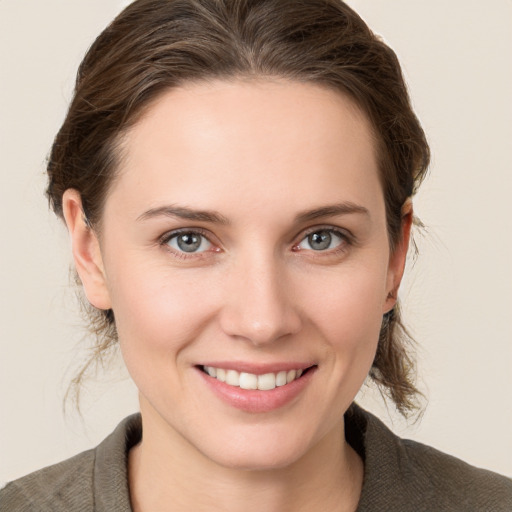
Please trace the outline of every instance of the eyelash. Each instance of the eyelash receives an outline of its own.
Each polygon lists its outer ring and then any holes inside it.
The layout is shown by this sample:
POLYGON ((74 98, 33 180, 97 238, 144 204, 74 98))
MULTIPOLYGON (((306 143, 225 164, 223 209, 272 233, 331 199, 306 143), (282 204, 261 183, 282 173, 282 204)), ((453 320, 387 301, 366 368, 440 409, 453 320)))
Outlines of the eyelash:
POLYGON ((192 252, 188 253, 184 251, 180 251, 170 247, 169 242, 173 239, 181 235, 185 234, 198 235, 208 241, 214 248, 215 244, 210 239, 211 235, 206 231, 200 228, 184 228, 182 229, 174 230, 163 235, 159 240, 159 245, 163 246, 167 250, 175 257, 180 259, 199 258, 206 257, 208 252, 219 252, 220 248, 212 251, 208 250, 200 252, 192 252))
POLYGON ((305 233, 301 235, 302 237, 299 242, 293 245, 292 250, 295 252, 300 252, 303 250, 308 250, 315 257, 333 256, 347 251, 348 247, 354 244, 355 240, 352 234, 344 230, 330 226, 315 226, 315 227, 308 229, 305 233), (312 249, 303 249, 298 246, 308 239, 308 237, 316 233, 328 233, 337 237, 340 239, 339 245, 331 249, 316 251, 312 249))
MULTIPOLYGON (((354 244, 354 238, 352 234, 343 230, 330 226, 315 226, 302 233, 299 241, 293 244, 292 251, 296 253, 301 252, 305 250, 312 253, 313 257, 320 257, 331 256, 346 252, 349 246, 354 244), (337 236, 341 241, 339 245, 332 249, 316 251, 312 249, 303 249, 298 246, 314 233, 326 233, 337 236)), ((163 246, 175 257, 180 259, 199 258, 207 257, 209 253, 216 253, 222 250, 217 247, 215 243, 210 240, 211 234, 205 230, 198 228, 183 228, 166 233, 159 238, 159 245, 163 246), (212 250, 207 250, 199 252, 188 252, 177 250, 169 246, 169 242, 173 239, 184 234, 199 235, 215 248, 212 250)))

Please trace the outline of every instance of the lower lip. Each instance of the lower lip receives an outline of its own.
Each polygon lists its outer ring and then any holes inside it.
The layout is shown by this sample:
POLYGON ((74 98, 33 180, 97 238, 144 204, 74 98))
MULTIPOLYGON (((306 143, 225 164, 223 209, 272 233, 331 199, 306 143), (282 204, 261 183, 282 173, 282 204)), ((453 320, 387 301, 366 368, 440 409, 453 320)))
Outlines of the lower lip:
POLYGON ((232 386, 220 381, 197 368, 198 371, 203 380, 216 395, 226 403, 235 408, 246 412, 255 413, 263 413, 273 411, 290 403, 301 393, 308 384, 316 370, 315 366, 299 378, 288 384, 267 391, 255 390, 246 390, 239 387, 232 386))

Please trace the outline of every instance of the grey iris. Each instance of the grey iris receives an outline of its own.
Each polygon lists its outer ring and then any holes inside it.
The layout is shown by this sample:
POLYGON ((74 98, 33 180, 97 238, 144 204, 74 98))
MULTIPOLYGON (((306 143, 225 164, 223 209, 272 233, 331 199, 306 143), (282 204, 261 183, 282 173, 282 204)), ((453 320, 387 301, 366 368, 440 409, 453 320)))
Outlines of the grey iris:
POLYGON ((194 252, 200 247, 201 243, 201 236, 197 234, 193 233, 182 233, 177 238, 177 244, 180 249, 185 252, 194 252))
POLYGON ((332 240, 332 236, 330 232, 326 231, 319 231, 308 235, 308 241, 312 249, 317 250, 322 250, 327 249, 330 245, 332 240))

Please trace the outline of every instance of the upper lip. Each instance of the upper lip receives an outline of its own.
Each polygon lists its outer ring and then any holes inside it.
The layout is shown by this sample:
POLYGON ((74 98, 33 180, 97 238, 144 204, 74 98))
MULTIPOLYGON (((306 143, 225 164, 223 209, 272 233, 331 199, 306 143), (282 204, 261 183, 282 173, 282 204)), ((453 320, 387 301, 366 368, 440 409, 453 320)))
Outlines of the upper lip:
POLYGON ((269 373, 277 373, 281 371, 298 370, 304 370, 316 364, 312 362, 282 362, 260 363, 237 361, 209 361, 201 363, 199 366, 208 366, 216 368, 221 368, 227 370, 234 370, 238 372, 243 372, 257 375, 261 375, 269 373))

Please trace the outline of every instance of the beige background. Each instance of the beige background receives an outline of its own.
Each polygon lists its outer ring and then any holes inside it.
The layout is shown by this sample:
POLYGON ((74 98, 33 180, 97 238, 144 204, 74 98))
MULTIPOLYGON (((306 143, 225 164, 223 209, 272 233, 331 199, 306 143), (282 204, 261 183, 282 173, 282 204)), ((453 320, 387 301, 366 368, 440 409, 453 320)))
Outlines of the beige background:
MULTIPOLYGON (((401 294, 408 304, 406 313, 418 341, 421 384, 430 401, 422 421, 408 427, 384 409, 370 392, 361 400, 402 434, 435 446, 475 464, 512 476, 512 145, 511 0, 494 0, 485 4, 476 0, 351 0, 351 4, 400 55, 411 90, 414 104, 429 136, 434 157, 430 176, 416 202, 416 211, 429 228, 429 235, 420 241, 422 256, 409 274, 401 294)), ((0 0, 0 209, 0 286, 0 483, 69 456, 98 443, 120 419, 137 408, 135 391, 121 370, 115 369, 86 391, 82 419, 73 410, 64 415, 61 407, 66 386, 84 353, 80 323, 68 281, 69 251, 65 230, 48 211, 44 196, 44 159, 65 112, 78 63, 89 44, 125 2, 110 0, 0 0)))

